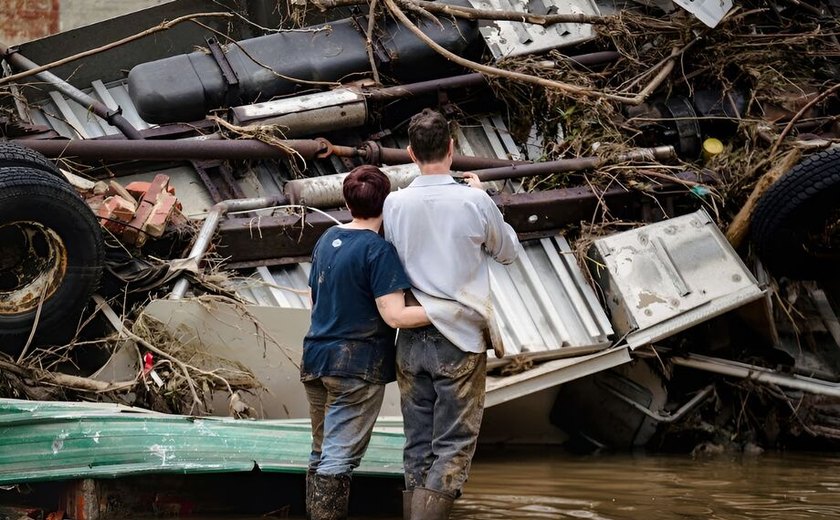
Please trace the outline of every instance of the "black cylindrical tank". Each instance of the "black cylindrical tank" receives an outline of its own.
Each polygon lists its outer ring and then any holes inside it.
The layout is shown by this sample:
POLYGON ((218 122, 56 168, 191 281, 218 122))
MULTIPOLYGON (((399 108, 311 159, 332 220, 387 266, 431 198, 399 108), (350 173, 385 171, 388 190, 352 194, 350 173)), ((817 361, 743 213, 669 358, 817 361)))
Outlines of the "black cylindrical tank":
MULTIPOLYGON (((185 122, 202 119, 212 109, 269 100, 273 97, 292 93, 306 85, 293 80, 322 81, 339 81, 370 70, 365 38, 358 20, 351 18, 313 27, 311 31, 289 31, 246 40, 223 47, 225 63, 221 63, 210 53, 196 52, 137 65, 129 72, 128 85, 131 98, 141 118, 151 123, 185 122), (233 73, 225 76, 222 69, 228 64, 233 73)), ((399 81, 412 81, 437 78, 450 72, 446 60, 393 19, 389 18, 386 24, 382 24, 383 35, 378 39, 375 54, 380 72, 399 81)), ((418 21, 418 26, 438 44, 459 55, 466 54, 480 36, 475 22, 440 17, 442 27, 427 20, 418 21)), ((449 0, 453 4, 462 4, 464 0, 449 0)))

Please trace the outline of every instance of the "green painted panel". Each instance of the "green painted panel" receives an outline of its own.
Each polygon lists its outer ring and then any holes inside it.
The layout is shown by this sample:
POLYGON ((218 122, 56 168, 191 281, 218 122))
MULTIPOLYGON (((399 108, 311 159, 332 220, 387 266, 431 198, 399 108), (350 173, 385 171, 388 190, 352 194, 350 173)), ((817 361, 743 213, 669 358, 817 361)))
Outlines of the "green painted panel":
MULTIPOLYGON (((305 472, 311 445, 311 436, 308 420, 238 420, 227 418, 179 416, 136 411, 130 408, 93 404, 21 401, 0 398, 0 485, 71 478, 108 478, 147 473, 193 473, 262 471, 277 472, 305 472)), ((404 438, 399 421, 383 420, 378 422, 365 457, 357 470, 358 474, 401 477, 404 438)))

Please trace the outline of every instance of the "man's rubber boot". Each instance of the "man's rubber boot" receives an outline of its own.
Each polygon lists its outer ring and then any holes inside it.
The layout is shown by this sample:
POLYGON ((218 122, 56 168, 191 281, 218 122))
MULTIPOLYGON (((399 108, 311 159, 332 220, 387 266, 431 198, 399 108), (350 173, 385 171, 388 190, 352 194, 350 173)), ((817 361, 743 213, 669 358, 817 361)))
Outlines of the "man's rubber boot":
POLYGON ((455 499, 449 495, 442 492, 420 487, 416 487, 413 491, 411 506, 411 520, 448 520, 455 499))
POLYGON ((345 520, 348 516, 348 511, 351 475, 326 475, 314 474, 313 479, 312 498, 310 508, 311 520, 345 520))
POLYGON ((305 516, 306 520, 311 520, 311 507, 314 488, 314 482, 315 470, 311 469, 308 469, 306 474, 305 487, 305 516))
POLYGON ((404 490, 403 493, 403 520, 411 520, 411 512, 412 510, 411 506, 413 494, 413 490, 404 490))

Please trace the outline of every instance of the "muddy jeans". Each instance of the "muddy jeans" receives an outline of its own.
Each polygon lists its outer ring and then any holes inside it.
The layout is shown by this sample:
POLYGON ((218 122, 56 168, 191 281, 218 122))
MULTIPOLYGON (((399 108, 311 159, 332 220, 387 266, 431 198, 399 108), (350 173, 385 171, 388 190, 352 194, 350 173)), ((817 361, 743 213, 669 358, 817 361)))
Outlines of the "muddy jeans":
POLYGON ((309 465, 310 470, 316 470, 318 474, 325 475, 349 474, 358 466, 369 444, 373 427, 382 405, 385 385, 373 384, 359 378, 326 376, 313 380, 304 382, 309 403, 313 439, 309 465))
POLYGON ((406 441, 404 452, 405 483, 407 489, 422 487, 446 493, 453 497, 459 496, 467 476, 476 445, 484 408, 486 365, 486 354, 467 353, 456 347, 433 327, 428 326, 417 329, 401 329, 397 343, 397 378, 400 389, 406 441))

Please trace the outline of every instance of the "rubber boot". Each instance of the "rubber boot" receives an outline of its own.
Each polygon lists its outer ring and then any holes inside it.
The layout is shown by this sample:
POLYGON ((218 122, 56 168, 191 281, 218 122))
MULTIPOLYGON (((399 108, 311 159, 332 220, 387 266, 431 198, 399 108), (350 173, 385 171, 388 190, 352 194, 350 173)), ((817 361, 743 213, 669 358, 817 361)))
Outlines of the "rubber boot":
POLYGON ((311 520, 345 520, 348 515, 349 496, 351 479, 350 475, 326 475, 314 474, 313 479, 313 486, 310 513, 311 520))
POLYGON ((413 491, 411 506, 411 520, 448 520, 454 500, 450 495, 442 492, 420 487, 416 487, 413 491))
POLYGON ((308 469, 306 474, 305 487, 305 516, 306 520, 311 520, 311 507, 314 488, 314 482, 315 470, 311 469, 308 469))
POLYGON ((411 507, 413 494, 413 490, 404 490, 403 493, 403 520, 411 520, 411 507))

